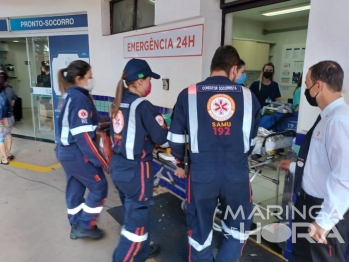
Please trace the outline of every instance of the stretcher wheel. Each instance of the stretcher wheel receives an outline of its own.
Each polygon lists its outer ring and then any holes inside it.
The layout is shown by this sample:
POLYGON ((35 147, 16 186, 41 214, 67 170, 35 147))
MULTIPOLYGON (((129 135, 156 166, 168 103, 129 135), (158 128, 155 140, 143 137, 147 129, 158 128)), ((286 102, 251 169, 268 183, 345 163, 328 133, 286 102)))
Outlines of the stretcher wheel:
POLYGON ((187 200, 183 200, 181 204, 181 207, 184 212, 186 211, 186 206, 187 200))

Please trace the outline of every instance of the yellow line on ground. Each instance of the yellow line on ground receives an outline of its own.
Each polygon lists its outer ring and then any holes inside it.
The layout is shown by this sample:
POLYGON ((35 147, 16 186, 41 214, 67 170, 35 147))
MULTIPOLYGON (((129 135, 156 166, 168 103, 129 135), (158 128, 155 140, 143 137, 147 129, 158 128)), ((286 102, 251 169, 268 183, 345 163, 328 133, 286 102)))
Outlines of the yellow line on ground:
POLYGON ((59 163, 46 167, 29 164, 15 161, 10 161, 9 165, 12 166, 23 169, 26 169, 38 172, 46 173, 59 168, 62 166, 59 163))
POLYGON ((278 253, 269 248, 262 244, 257 242, 256 240, 250 237, 249 236, 249 240, 251 240, 252 241, 266 250, 271 253, 285 261, 289 261, 288 260, 278 253))

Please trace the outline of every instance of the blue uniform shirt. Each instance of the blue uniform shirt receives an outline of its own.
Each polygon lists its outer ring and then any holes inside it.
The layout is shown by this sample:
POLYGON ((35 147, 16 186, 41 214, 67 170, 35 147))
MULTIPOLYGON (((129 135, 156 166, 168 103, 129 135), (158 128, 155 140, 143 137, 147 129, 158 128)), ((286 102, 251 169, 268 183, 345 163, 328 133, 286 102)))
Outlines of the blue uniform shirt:
POLYGON ((156 111, 155 107, 148 101, 127 90, 124 93, 117 116, 111 116, 111 137, 113 145, 113 151, 129 160, 141 159, 143 162, 152 160, 152 152, 156 144, 163 147, 167 147, 167 136, 168 130, 164 119, 160 113, 156 111))
POLYGON ((91 162, 94 166, 98 167, 107 166, 106 161, 93 140, 96 135, 95 131, 98 125, 99 115, 93 103, 89 97, 89 93, 86 89, 78 87, 72 87, 63 95, 61 111, 58 122, 58 136, 56 140, 59 145, 68 146, 72 144, 76 144, 87 160, 91 162))
POLYGON ((262 84, 260 91, 259 89, 259 85, 260 81, 256 81, 251 84, 250 89, 255 95, 257 98, 261 106, 262 107, 274 101, 281 96, 279 88, 278 83, 272 81, 270 85, 266 85, 262 84))
POLYGON ((185 140, 190 144, 190 158, 192 167, 196 165, 200 166, 206 172, 214 172, 218 166, 242 166, 243 170, 248 169, 247 160, 248 156, 252 151, 255 144, 260 118, 260 106, 254 94, 249 89, 231 82, 228 77, 219 76, 206 78, 206 80, 198 84, 185 89, 179 94, 172 117, 170 131, 168 135, 168 139, 171 150, 171 154, 177 159, 179 167, 183 167, 184 154, 185 150, 185 140), (188 135, 185 139, 185 130, 188 135))

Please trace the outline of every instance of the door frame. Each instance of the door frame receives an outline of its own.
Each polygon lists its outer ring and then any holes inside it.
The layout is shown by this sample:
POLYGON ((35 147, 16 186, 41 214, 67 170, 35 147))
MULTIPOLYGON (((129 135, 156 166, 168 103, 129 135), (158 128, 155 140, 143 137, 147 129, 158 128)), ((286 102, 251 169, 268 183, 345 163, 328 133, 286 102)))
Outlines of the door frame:
POLYGON ((221 37, 221 46, 223 46, 224 45, 225 33, 226 15, 230 13, 246 10, 259 7, 275 4, 290 1, 292 0, 239 0, 229 3, 225 3, 225 0, 220 0, 220 7, 222 11, 222 16, 221 37))

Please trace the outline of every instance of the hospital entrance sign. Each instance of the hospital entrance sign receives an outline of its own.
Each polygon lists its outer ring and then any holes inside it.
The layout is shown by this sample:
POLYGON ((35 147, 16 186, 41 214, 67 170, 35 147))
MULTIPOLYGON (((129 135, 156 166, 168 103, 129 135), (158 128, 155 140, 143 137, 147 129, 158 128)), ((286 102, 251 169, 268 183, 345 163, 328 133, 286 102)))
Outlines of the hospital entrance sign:
POLYGON ((87 14, 79 14, 75 15, 56 16, 44 17, 40 17, 18 18, 10 18, 9 21, 10 31, 21 31, 34 30, 53 29, 72 28, 87 27, 88 25, 87 18, 87 14))
POLYGON ((124 37, 124 41, 123 45, 124 49, 124 58, 140 58, 163 57, 195 56, 202 56, 203 46, 203 33, 204 25, 200 24, 181 28, 172 29, 144 34, 124 37))

